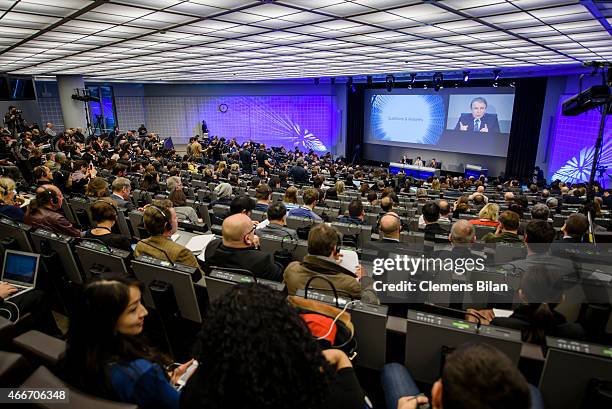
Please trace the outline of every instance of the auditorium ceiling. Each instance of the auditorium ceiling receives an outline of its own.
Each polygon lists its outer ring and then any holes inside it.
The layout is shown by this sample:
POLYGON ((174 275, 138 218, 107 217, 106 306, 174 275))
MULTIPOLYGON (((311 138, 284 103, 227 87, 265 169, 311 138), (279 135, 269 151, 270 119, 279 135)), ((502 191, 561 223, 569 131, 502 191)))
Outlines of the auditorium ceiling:
POLYGON ((199 81, 258 80, 441 71, 518 67, 574 65, 593 60, 612 61, 612 9, 602 1, 526 0, 454 0, 432 1, 390 0, 185 0, 0 0, 0 64, 2 72, 43 76, 62 74, 82 74, 88 79, 148 81, 199 81))

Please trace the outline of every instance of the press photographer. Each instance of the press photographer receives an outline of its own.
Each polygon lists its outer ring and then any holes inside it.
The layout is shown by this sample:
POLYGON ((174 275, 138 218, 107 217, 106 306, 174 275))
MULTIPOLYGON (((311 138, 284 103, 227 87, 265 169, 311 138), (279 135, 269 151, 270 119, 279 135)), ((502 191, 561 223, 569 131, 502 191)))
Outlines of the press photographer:
POLYGON ((23 131, 25 125, 25 121, 22 117, 22 111, 18 109, 14 106, 9 106, 8 112, 5 114, 4 121, 6 127, 14 138, 16 138, 19 132, 23 131))

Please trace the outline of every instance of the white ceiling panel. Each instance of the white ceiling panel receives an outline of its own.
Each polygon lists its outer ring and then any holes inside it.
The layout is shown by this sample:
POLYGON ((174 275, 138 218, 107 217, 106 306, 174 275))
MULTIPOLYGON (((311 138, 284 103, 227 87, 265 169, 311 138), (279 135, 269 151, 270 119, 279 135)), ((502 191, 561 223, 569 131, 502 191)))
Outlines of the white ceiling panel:
POLYGON ((91 0, 0 0, 0 63, 5 71, 26 74, 54 75, 59 72, 80 73, 92 79, 181 79, 185 80, 268 79, 314 76, 358 75, 416 70, 448 70, 580 63, 591 59, 604 60, 612 55, 612 37, 595 17, 577 0, 445 0, 434 2, 410 0, 279 0, 272 2, 249 0, 111 0, 93 7, 91 0), (69 17, 79 11, 78 18, 69 17))

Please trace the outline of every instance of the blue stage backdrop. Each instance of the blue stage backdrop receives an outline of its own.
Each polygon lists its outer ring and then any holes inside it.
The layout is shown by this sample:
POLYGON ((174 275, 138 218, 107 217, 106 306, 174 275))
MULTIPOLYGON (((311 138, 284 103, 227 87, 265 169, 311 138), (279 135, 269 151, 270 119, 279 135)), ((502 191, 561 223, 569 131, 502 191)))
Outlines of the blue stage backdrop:
POLYGON ((311 149, 317 152, 327 152, 335 145, 340 126, 340 114, 333 96, 315 95, 306 96, 208 96, 186 97, 145 97, 146 116, 150 129, 156 129, 162 136, 171 136, 179 143, 186 143, 186 139, 200 132, 201 120, 206 120, 210 134, 229 139, 235 137, 239 143, 250 140, 266 143, 270 146, 283 146, 290 150, 297 146, 303 151, 311 149))
MULTIPOLYGON (((563 116, 561 110, 562 102, 572 96, 568 94, 561 97, 559 102, 549 156, 548 178, 551 182, 556 179, 572 183, 589 181, 593 160, 594 148, 600 124, 601 115, 598 110, 593 110, 577 116, 563 116)), ((605 186, 610 186, 608 175, 612 175, 612 127, 609 115, 605 127, 602 154, 598 165, 607 168, 601 179, 598 171, 596 179, 605 186)))

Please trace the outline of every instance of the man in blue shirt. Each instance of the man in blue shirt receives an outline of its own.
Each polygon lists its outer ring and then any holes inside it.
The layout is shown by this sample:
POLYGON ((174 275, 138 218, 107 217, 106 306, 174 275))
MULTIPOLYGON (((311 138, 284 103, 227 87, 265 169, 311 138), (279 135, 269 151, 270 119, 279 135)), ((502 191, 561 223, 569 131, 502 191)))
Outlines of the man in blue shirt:
POLYGON ((337 220, 342 223, 362 225, 364 220, 365 216, 363 205, 360 199, 353 199, 349 204, 348 208, 349 216, 344 215, 337 220))
POLYGON ((303 217, 310 218, 315 221, 323 221, 321 217, 314 212, 314 208, 318 200, 318 193, 317 189, 309 188, 304 191, 303 196, 304 205, 290 210, 288 216, 297 217, 303 217))

